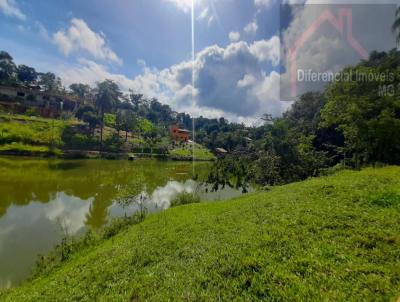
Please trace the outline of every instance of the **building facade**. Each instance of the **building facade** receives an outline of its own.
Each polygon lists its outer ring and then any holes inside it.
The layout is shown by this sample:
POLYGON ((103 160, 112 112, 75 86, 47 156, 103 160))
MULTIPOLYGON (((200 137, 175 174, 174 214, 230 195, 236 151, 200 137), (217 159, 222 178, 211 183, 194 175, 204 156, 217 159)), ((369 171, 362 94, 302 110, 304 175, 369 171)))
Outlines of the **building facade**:
POLYGON ((186 129, 181 129, 175 124, 174 124, 170 126, 170 134, 173 139, 180 142, 182 141, 186 142, 189 140, 190 136, 190 131, 186 129))

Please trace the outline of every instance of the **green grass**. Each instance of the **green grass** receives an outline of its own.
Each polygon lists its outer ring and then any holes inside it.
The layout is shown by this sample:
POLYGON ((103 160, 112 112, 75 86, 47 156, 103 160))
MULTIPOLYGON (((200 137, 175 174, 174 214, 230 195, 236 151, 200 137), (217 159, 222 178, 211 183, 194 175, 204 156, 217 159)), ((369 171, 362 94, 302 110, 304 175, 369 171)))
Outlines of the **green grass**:
POLYGON ((61 150, 54 148, 52 149, 47 146, 37 146, 27 145, 19 143, 12 143, 10 144, 0 145, 0 152, 4 153, 11 152, 14 154, 29 155, 61 155, 61 150))
POLYGON ((47 146, 51 145, 59 147, 62 145, 61 133, 68 122, 59 120, 34 117, 30 117, 19 115, 0 115, 0 145, 14 143, 18 143, 26 145, 42 145, 47 146))
POLYGON ((85 249, 75 254, 63 265, 19 287, 0 294, 0 301, 232 301, 396 301, 400 294, 400 167, 388 167, 379 169, 367 169, 360 172, 342 171, 335 175, 273 188, 267 192, 258 192, 231 201, 194 204, 177 207, 150 216, 142 223, 129 227, 111 239, 106 240, 90 250, 85 249))
MULTIPOLYGON (((200 160, 208 161, 209 160, 214 160, 215 156, 211 153, 211 151, 202 146, 198 144, 195 144, 194 153, 194 155, 195 159, 200 160)), ((187 145, 186 148, 178 147, 170 151, 170 155, 172 158, 187 159, 192 159, 192 152, 191 145, 187 145)))

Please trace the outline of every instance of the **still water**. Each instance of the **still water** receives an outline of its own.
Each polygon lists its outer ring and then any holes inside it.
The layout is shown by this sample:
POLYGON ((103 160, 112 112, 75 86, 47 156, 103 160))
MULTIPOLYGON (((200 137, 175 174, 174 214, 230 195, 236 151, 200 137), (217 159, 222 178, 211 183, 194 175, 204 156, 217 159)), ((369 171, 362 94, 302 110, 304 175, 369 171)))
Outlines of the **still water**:
POLYGON ((111 218, 127 214, 135 210, 135 204, 124 208, 116 202, 117 195, 128 187, 140 185, 141 196, 145 196, 146 208, 151 211, 158 211, 168 208, 171 200, 181 192, 197 192, 203 200, 221 200, 231 198, 242 194, 242 191, 226 187, 213 193, 202 181, 206 179, 211 163, 201 163, 175 162, 150 160, 122 161, 92 160, 58 160, 6 157, 0 157, 0 287, 8 287, 17 284, 29 275, 39 254, 44 254, 53 248, 55 244, 59 243, 63 235, 63 229, 67 228, 69 233, 79 235, 89 228, 97 229, 106 224, 111 218))

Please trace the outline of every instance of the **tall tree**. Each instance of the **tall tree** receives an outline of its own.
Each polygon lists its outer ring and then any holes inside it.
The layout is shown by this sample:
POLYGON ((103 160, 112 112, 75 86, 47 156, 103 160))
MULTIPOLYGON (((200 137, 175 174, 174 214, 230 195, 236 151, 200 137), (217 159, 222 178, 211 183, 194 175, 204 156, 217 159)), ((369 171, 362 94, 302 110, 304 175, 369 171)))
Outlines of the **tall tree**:
POLYGON ((43 86, 44 90, 48 92, 59 92, 62 90, 62 86, 61 79, 54 74, 55 73, 48 72, 46 73, 44 73, 40 74, 40 79, 39 84, 43 86))
POLYGON ((105 113, 109 112, 116 108, 119 102, 119 99, 122 95, 121 91, 116 83, 110 80, 106 80, 97 84, 97 93, 95 97, 95 104, 98 110, 100 117, 100 128, 101 126, 100 133, 100 151, 102 150, 103 144, 104 117, 105 113))
POLYGON ((17 77, 17 70, 16 66, 13 61, 13 59, 10 54, 4 51, 0 51, 0 83, 5 84, 11 84, 15 82, 17 77))
POLYGON ((132 104, 134 106, 134 110, 137 112, 142 101, 143 95, 144 94, 137 94, 132 91, 134 90, 130 90, 129 99, 129 100, 132 104))
POLYGON ((72 94, 73 95, 79 98, 84 99, 90 99, 91 97, 91 87, 88 85, 80 83, 74 83, 69 86, 70 89, 72 94))
POLYGON ((125 142, 127 142, 128 137, 128 133, 134 131, 137 125, 137 116, 132 110, 128 110, 124 109, 126 110, 119 110, 117 114, 117 131, 121 130, 125 131, 125 142))
POLYGON ((17 69, 17 74, 18 80, 26 84, 31 84, 37 80, 38 76, 38 74, 34 68, 24 65, 19 65, 17 69))

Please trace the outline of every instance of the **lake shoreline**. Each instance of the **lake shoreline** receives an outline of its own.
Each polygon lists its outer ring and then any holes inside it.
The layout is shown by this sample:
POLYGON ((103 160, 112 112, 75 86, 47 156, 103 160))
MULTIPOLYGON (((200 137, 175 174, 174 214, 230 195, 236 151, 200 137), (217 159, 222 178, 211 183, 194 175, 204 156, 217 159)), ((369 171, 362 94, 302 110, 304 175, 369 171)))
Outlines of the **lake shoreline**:
POLYGON ((127 160, 141 158, 147 158, 163 160, 180 161, 189 162, 187 161, 206 162, 211 162, 215 161, 215 158, 211 159, 194 158, 190 157, 165 154, 134 153, 122 153, 104 152, 89 150, 65 150, 52 153, 54 152, 42 152, 20 151, 0 151, 0 156, 11 156, 41 158, 48 158, 71 159, 101 159, 120 160, 125 159, 127 160))

